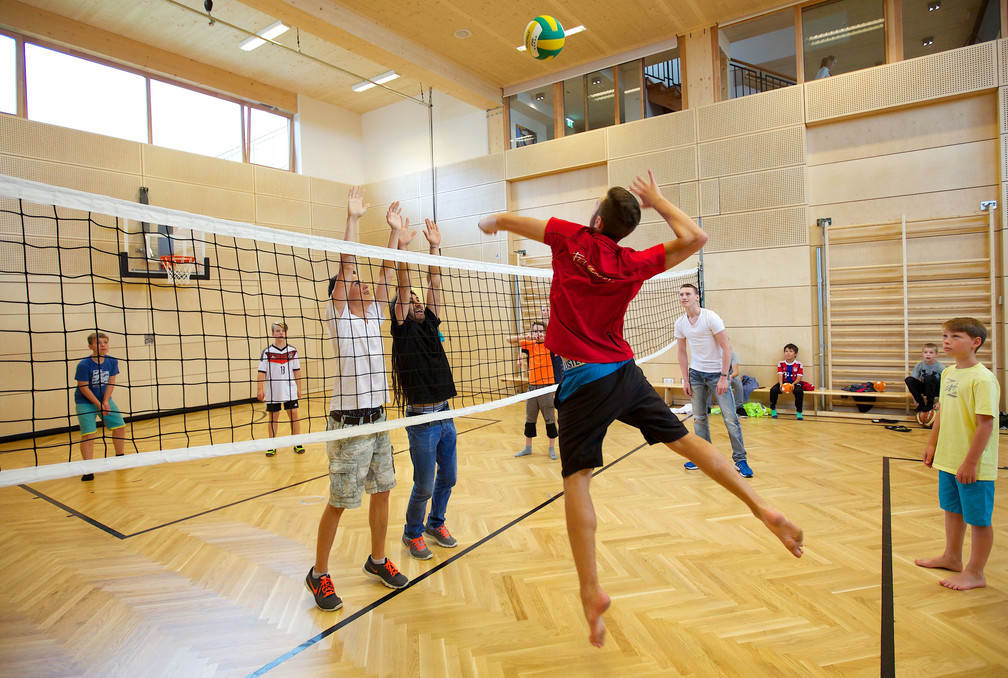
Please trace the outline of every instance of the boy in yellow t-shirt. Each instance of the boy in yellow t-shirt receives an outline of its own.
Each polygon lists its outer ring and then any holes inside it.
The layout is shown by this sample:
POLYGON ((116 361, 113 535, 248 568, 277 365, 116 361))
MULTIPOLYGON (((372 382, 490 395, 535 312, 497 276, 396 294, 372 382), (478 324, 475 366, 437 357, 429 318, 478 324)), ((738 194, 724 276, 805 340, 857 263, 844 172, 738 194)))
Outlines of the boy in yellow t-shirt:
POLYGON ((939 406, 931 434, 923 455, 924 464, 939 470, 939 501, 945 515, 946 550, 939 557, 914 560, 917 566, 950 570, 958 573, 939 582, 948 589, 963 590, 987 586, 983 571, 992 549, 994 532, 991 521, 998 456, 998 439, 995 433, 1000 395, 999 384, 990 371, 976 359, 976 352, 986 340, 988 330, 975 318, 959 317, 943 323, 943 346, 945 353, 955 360, 955 365, 945 369, 941 376, 939 406), (963 567, 962 550, 967 523, 971 528, 971 552, 969 562, 963 567))

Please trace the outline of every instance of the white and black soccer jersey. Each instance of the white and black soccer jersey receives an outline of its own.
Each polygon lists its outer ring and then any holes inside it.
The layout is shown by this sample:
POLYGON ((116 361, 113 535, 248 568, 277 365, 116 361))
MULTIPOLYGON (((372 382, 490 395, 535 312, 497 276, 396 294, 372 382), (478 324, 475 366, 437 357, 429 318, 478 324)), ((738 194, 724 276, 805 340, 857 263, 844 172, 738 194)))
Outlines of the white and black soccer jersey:
POLYGON ((270 403, 283 403, 298 399, 297 388, 294 381, 293 372, 301 369, 296 348, 288 344, 285 348, 280 349, 270 344, 262 353, 259 365, 257 370, 265 374, 265 402, 270 403))

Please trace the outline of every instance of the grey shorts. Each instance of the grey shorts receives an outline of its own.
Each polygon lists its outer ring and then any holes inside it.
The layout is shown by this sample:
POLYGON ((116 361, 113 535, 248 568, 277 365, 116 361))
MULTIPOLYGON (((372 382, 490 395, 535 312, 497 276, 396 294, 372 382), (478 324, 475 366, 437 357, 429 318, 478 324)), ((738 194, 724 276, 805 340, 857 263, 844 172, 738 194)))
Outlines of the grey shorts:
MULTIPOLYGON (((391 442, 388 432, 372 434, 326 442, 326 449, 329 460, 330 490, 329 504, 338 508, 357 508, 361 505, 363 493, 374 494, 388 491, 395 487, 396 481, 391 442)), ((337 421, 330 415, 327 419, 327 431, 345 428, 343 424, 337 421)), ((376 421, 386 421, 383 413, 376 421)))

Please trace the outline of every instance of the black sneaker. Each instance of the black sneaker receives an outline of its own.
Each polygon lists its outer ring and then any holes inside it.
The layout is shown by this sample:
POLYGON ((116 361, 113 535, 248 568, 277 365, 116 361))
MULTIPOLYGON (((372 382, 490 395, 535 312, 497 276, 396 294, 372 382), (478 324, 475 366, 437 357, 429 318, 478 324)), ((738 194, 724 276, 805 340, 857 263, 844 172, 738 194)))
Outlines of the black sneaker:
POLYGON ((94 474, 90 473, 86 474, 81 477, 81 481, 93 481, 94 479, 94 474))
POLYGON ((364 573, 370 577, 379 580, 386 586, 393 589, 400 589, 405 587, 409 582, 408 578, 400 572, 388 558, 381 565, 373 565, 369 556, 362 569, 364 573))
POLYGON ((313 568, 308 571, 305 581, 306 588, 313 593, 317 608, 327 611, 332 611, 340 609, 343 605, 343 602, 336 593, 329 574, 324 574, 317 579, 312 576, 313 568))
POLYGON ((748 415, 746 411, 743 407, 740 406, 736 408, 736 412, 737 416, 742 417, 748 417, 748 415))

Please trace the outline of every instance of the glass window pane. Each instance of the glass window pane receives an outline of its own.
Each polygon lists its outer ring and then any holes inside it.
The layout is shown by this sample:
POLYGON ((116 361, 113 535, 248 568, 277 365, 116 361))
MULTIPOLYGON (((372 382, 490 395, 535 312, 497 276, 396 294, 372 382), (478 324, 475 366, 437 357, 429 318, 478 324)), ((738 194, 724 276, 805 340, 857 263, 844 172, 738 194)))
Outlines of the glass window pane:
POLYGON ((32 120, 147 143, 146 79, 142 76, 30 44, 25 44, 27 115, 32 120))
POLYGON ((14 38, 0 35, 0 112, 17 114, 16 73, 16 44, 14 38))
POLYGON ((883 64, 885 60, 885 33, 883 0, 836 0, 802 10, 804 65, 805 80, 809 81, 883 64))
POLYGON ((797 84, 797 64, 795 42, 794 11, 789 9, 725 27, 720 30, 722 50, 726 61, 726 68, 722 70, 722 99, 734 98, 797 84))
POLYGON ((682 110, 682 84, 678 48, 646 57, 644 61, 645 91, 646 96, 645 117, 651 117, 682 110))
POLYGON ((998 14, 999 2, 965 2, 954 0, 902 0, 903 52, 904 59, 945 51, 967 45, 990 41, 1000 38, 1000 20, 998 14), (983 15, 978 17, 979 10, 984 10, 983 15))
POLYGON ((564 136, 575 134, 586 130, 585 111, 585 76, 581 75, 564 81, 564 136))
POLYGON ((586 102, 587 106, 587 129, 597 129, 615 125, 614 71, 612 67, 588 74, 585 76, 587 92, 586 102))
POLYGON ((284 116, 257 109, 250 109, 250 123, 251 127, 250 144, 250 162, 280 169, 290 170, 290 119, 284 116))
POLYGON ((642 119, 641 64, 640 59, 619 66, 620 106, 620 123, 635 121, 642 119))
POLYGON ((511 135, 512 148, 526 146, 554 138, 554 108, 553 85, 549 84, 514 95, 509 97, 510 122, 512 126, 511 135))
POLYGON ((241 108, 239 104, 174 85, 151 80, 151 108, 153 143, 160 146, 242 162, 241 108))

